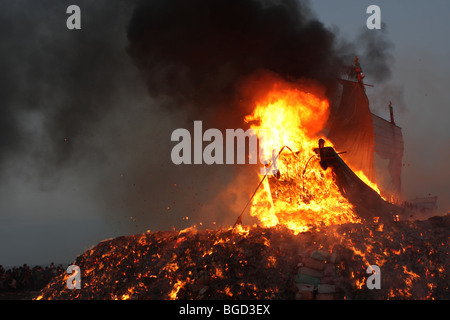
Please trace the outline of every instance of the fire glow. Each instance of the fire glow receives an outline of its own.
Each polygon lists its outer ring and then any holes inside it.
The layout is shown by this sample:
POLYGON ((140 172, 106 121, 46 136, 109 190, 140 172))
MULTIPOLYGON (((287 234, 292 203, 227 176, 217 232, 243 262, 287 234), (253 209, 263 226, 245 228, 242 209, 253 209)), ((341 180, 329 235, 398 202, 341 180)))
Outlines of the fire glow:
MULTIPOLYGON (((353 211, 353 206, 341 193, 336 183, 331 170, 323 170, 313 150, 318 147, 318 141, 322 136, 330 112, 329 101, 323 96, 311 92, 321 92, 320 87, 302 86, 285 82, 276 82, 266 96, 256 102, 256 108, 245 119, 256 132, 267 129, 271 134, 260 138, 260 148, 268 161, 269 166, 273 164, 269 160, 274 159, 274 151, 284 150, 279 155, 277 166, 279 173, 278 177, 273 179, 276 186, 272 188, 269 179, 264 180, 260 188, 253 198, 250 214, 258 218, 262 226, 269 227, 280 224, 285 226, 297 233, 306 231, 312 227, 353 222, 359 222, 359 218, 353 211)), ((379 193, 378 187, 367 179, 362 171, 356 174, 370 186, 379 193)), ((259 178, 263 179, 265 175, 261 174, 259 178)))

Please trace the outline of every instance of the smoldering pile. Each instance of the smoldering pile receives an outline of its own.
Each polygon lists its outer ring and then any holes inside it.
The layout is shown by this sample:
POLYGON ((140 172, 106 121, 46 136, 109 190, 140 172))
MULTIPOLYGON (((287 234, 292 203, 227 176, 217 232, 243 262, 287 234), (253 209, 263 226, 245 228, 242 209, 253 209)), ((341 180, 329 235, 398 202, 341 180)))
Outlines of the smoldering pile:
POLYGON ((256 226, 231 229, 207 230, 199 231, 193 228, 180 231, 160 231, 121 237, 103 241, 76 258, 73 263, 81 269, 81 289, 71 290, 67 288, 68 274, 59 274, 43 291, 38 299, 284 299, 449 299, 449 271, 450 259, 448 241, 450 234, 450 215, 433 217, 422 221, 401 221, 388 226, 376 223, 336 225, 296 234, 283 227, 263 228, 256 226), (365 272, 369 265, 379 265, 381 289, 369 289, 366 282, 370 274, 365 272))

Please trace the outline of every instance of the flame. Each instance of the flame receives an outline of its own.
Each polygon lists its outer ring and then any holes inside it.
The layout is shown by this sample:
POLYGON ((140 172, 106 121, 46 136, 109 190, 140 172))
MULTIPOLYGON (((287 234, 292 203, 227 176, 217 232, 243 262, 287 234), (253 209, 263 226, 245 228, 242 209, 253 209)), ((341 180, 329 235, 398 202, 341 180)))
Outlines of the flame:
MULTIPOLYGON (((260 146, 260 160, 265 162, 270 169, 269 175, 253 198, 250 214, 258 218, 262 226, 269 227, 281 224, 286 226, 296 233, 307 231, 314 226, 346 223, 359 221, 353 211, 353 207, 340 192, 335 182, 331 170, 324 171, 320 166, 314 151, 318 146, 318 141, 327 121, 330 112, 329 103, 318 87, 300 85, 277 81, 264 97, 256 101, 254 111, 244 118, 258 135, 260 146), (280 176, 277 180, 272 174, 275 166, 279 168, 280 176), (270 179, 275 182, 276 187, 271 189, 270 179)), ((260 178, 264 179, 264 174, 260 172, 260 178)))
MULTIPOLYGON (((355 174, 367 185, 370 187, 375 191, 381 196, 381 192, 377 184, 372 181, 365 175, 363 171, 359 170, 354 170, 355 174)), ((382 198, 385 200, 386 200, 383 196, 382 198)))
POLYGON ((174 285, 172 290, 169 294, 168 297, 170 300, 174 300, 177 299, 178 292, 180 291, 180 290, 185 284, 186 283, 181 280, 177 280, 177 281, 174 285))

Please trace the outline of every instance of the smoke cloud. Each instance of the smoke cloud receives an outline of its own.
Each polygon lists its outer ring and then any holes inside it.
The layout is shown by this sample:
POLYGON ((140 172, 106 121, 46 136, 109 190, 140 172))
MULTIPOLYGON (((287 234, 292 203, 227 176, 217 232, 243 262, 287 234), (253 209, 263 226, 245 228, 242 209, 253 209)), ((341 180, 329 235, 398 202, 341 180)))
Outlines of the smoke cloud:
POLYGON ((369 74, 372 81, 382 82, 391 78, 391 67, 394 62, 393 53, 394 45, 387 37, 388 28, 385 23, 382 23, 380 32, 372 32, 368 28, 363 28, 357 37, 355 44, 358 49, 360 49, 360 53, 364 60, 364 71, 369 74))
POLYGON ((189 1, 179 0, 175 1, 141 1, 135 9, 128 28, 129 52, 135 63, 145 77, 150 94, 155 97, 168 96, 173 99, 172 108, 193 108, 196 115, 208 114, 214 108, 213 115, 221 108, 225 108, 231 113, 237 113, 236 117, 242 116, 241 110, 235 107, 237 85, 246 77, 259 70, 266 70, 280 75, 288 79, 306 78, 316 80, 331 89, 344 64, 335 51, 335 36, 323 24, 315 19, 307 3, 292 0, 278 1, 228 0, 210 1, 199 0, 189 1))

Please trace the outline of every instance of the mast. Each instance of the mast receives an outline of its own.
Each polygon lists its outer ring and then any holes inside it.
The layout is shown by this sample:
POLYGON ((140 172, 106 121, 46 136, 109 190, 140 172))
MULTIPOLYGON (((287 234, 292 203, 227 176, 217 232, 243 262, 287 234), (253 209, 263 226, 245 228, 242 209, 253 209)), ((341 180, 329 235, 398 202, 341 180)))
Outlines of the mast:
POLYGON ((357 80, 359 84, 360 84, 363 89, 364 90, 365 90, 364 85, 363 78, 364 80, 365 76, 363 72, 359 62, 359 59, 356 55, 355 57, 354 64, 357 80))
POLYGON ((363 73, 361 65, 360 65, 358 56, 355 56, 354 64, 353 69, 351 73, 352 75, 356 75, 357 84, 358 83, 359 83, 362 89, 365 91, 365 86, 373 87, 373 85, 367 84, 364 83, 363 79, 365 78, 365 74, 363 73))
POLYGON ((341 156, 345 162, 355 171, 362 171, 370 181, 374 181, 373 155, 374 151, 374 131, 368 98, 365 91, 365 85, 363 81, 365 76, 359 63, 358 57, 355 57, 354 64, 351 71, 354 80, 348 80, 340 79, 339 81, 343 87, 340 103, 330 122, 328 138, 333 144, 338 152, 347 152, 341 156))
POLYGON ((393 112, 392 102, 390 100, 389 104, 390 120, 391 124, 395 125, 394 117, 393 112))

